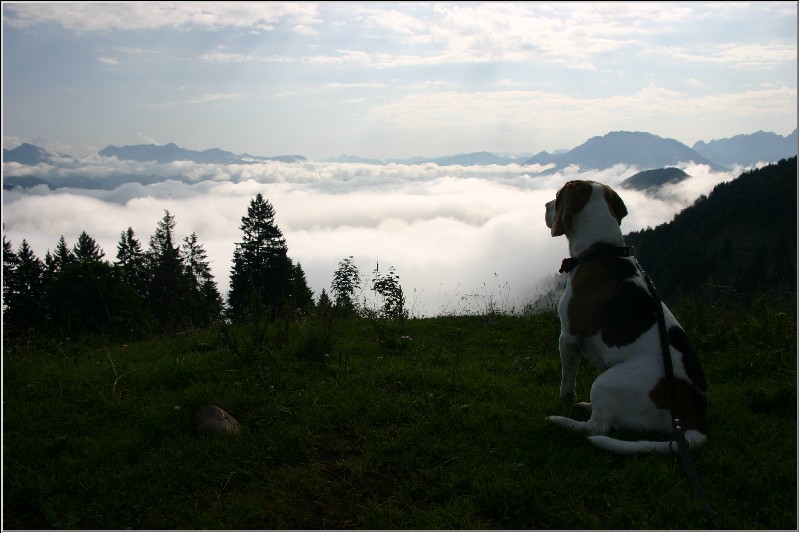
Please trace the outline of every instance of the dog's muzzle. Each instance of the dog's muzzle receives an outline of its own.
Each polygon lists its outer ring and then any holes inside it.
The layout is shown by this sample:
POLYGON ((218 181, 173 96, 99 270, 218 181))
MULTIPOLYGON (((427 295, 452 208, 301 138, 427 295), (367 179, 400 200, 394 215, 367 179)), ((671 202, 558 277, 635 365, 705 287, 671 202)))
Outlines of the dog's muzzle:
POLYGON ((555 200, 546 203, 545 221, 547 228, 552 228, 555 218, 555 210, 554 203, 555 205, 555 200))

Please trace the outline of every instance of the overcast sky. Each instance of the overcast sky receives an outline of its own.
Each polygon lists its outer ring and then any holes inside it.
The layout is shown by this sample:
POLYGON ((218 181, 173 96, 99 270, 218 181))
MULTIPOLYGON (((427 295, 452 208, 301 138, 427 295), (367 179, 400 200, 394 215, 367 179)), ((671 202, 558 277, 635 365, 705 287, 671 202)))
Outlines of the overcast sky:
POLYGON ((345 154, 381 158, 446 155, 483 150, 516 154, 574 148, 589 138, 619 130, 644 131, 689 144, 763 130, 788 135, 797 124, 797 2, 638 2, 396 3, 392 2, 264 3, 25 3, 3 2, 3 142, 6 149, 27 142, 80 157, 112 144, 170 143, 197 150, 215 147, 255 155, 300 154, 315 160, 345 154))
MULTIPOLYGON (((569 169, 545 177, 537 165, 481 166, 327 164, 319 160, 344 154, 383 159, 447 155, 485 150, 503 153, 532 153, 574 148, 592 137, 619 130, 643 131, 688 144, 764 130, 786 135, 797 127, 797 2, 471 3, 332 2, 328 3, 3 3, 3 140, 5 149, 26 142, 76 157, 32 168, 4 162, 3 176, 34 175, 54 183, 70 175, 100 180, 117 175, 162 176, 164 181, 150 185, 129 183, 112 190, 41 187, 3 192, 3 231, 16 250, 24 238, 41 259, 63 237, 71 246, 85 230, 113 262, 120 234, 130 226, 145 247, 166 209, 176 216, 178 240, 194 232, 207 250, 220 291, 227 292, 234 243, 242 239, 239 227, 251 199, 260 192, 276 208, 276 223, 286 236, 290 257, 301 264, 316 295, 329 287, 339 261, 351 255, 366 278, 379 262, 382 273, 395 266, 414 315, 519 308, 550 288, 568 247, 565 238, 552 238, 544 223, 544 205, 569 178, 593 179, 615 186, 641 169, 621 166, 579 175, 569 169), (301 154, 310 162, 239 165, 137 163, 98 156, 104 146, 172 142, 195 151, 212 148, 263 156, 301 154)), ((719 182, 735 179, 742 169, 712 174, 706 166, 681 166, 692 177, 655 198, 619 188, 630 214, 622 223, 625 233, 665 222, 719 182)))

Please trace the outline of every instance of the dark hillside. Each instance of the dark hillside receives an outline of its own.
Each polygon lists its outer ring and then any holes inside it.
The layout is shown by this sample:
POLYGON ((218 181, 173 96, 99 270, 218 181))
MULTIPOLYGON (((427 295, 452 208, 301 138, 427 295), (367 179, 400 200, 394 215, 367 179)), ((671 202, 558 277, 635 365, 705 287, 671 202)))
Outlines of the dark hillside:
POLYGON ((623 181, 621 185, 626 188, 642 190, 651 189, 655 189, 666 184, 679 182, 689 177, 691 177, 679 168, 669 167, 667 168, 653 169, 640 172, 623 181))
POLYGON ((673 302, 680 296, 701 296, 704 285, 711 283, 732 288, 748 296, 758 290, 777 290, 797 291, 797 156, 744 174, 731 182, 717 185, 708 197, 700 197, 694 204, 680 213, 670 222, 654 228, 630 233, 625 237, 627 244, 635 246, 640 264, 651 275, 664 301, 673 302))

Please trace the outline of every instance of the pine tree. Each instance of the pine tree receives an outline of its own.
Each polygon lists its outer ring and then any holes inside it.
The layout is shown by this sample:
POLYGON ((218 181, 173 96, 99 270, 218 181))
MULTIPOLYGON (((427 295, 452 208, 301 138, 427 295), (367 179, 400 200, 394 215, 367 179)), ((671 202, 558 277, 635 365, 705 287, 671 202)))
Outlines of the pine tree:
POLYGON ((174 216, 166 209, 165 215, 158 223, 155 233, 150 237, 150 246, 147 256, 148 270, 149 274, 148 278, 147 299, 150 309, 162 325, 168 329, 175 329, 183 326, 186 315, 185 305, 193 285, 192 280, 187 276, 181 256, 180 248, 175 244, 174 229, 176 224, 174 216))
MULTIPOLYGON (((9 326, 21 328, 32 328, 36 326, 40 313, 39 303, 44 291, 44 281, 45 265, 34 253, 24 238, 16 254, 16 264, 10 273, 9 279, 4 281, 6 312, 4 323, 9 326)), ((4 260, 4 276, 6 264, 4 260)))
POLYGON ((333 306, 333 303, 330 298, 325 289, 323 288, 321 291, 317 304, 318 308, 323 308, 327 309, 333 306))
POLYGON ((207 253, 202 244, 198 242, 197 234, 193 232, 190 236, 185 238, 182 247, 182 254, 187 276, 195 281, 194 289, 197 300, 195 308, 196 319, 202 323, 209 323, 219 318, 222 310, 222 300, 210 269, 207 253))
POLYGON ((45 281, 49 282, 57 278, 59 273, 63 271, 67 266, 76 262, 75 256, 73 252, 67 245, 63 235, 61 235, 53 254, 48 250, 45 255, 45 281))
POLYGON ((235 244, 233 263, 230 279, 229 306, 230 317, 235 320, 243 318, 253 306, 263 305, 270 309, 273 317, 283 304, 288 302, 291 297, 292 287, 292 263, 288 256, 288 249, 281 231, 275 223, 275 209, 260 193, 250 202, 246 216, 242 218, 243 240, 235 244))
POLYGON ((61 235, 60 239, 55 249, 53 256, 53 261, 55 266, 56 272, 60 271, 68 265, 76 261, 76 258, 74 254, 67 245, 63 235, 61 235))
POLYGON ((3 312, 4 314, 8 305, 11 290, 12 292, 13 281, 19 262, 17 255, 13 250, 11 242, 3 234, 3 312))
POLYGON ((104 261, 82 261, 67 265, 47 287, 45 298, 51 333, 74 337, 89 333, 126 338, 148 332, 152 317, 146 312, 143 299, 124 281, 121 269, 104 261))
POLYGON ((147 279, 146 258, 139 241, 135 236, 133 229, 130 226, 126 231, 122 232, 117 247, 116 263, 122 271, 123 280, 131 287, 143 298, 146 294, 147 279))
POLYGON ((292 285, 292 297, 295 305, 300 309, 307 312, 313 305, 313 293, 308 286, 305 274, 300 263, 293 264, 291 281, 292 285))
POLYGON ((73 250, 75 261, 80 263, 97 262, 101 262, 105 254, 95 240, 84 231, 82 231, 75 246, 74 245, 73 250))

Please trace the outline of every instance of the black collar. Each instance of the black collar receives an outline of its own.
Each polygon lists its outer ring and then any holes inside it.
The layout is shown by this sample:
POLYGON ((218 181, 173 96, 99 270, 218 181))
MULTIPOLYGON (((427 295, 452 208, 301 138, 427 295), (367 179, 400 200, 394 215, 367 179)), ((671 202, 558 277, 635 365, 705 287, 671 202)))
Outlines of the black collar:
POLYGON ((586 254, 582 254, 576 258, 571 257, 563 259, 559 273, 569 273, 579 265, 596 259, 608 257, 629 257, 634 256, 636 251, 634 247, 630 246, 624 247, 605 247, 598 251, 586 254))

